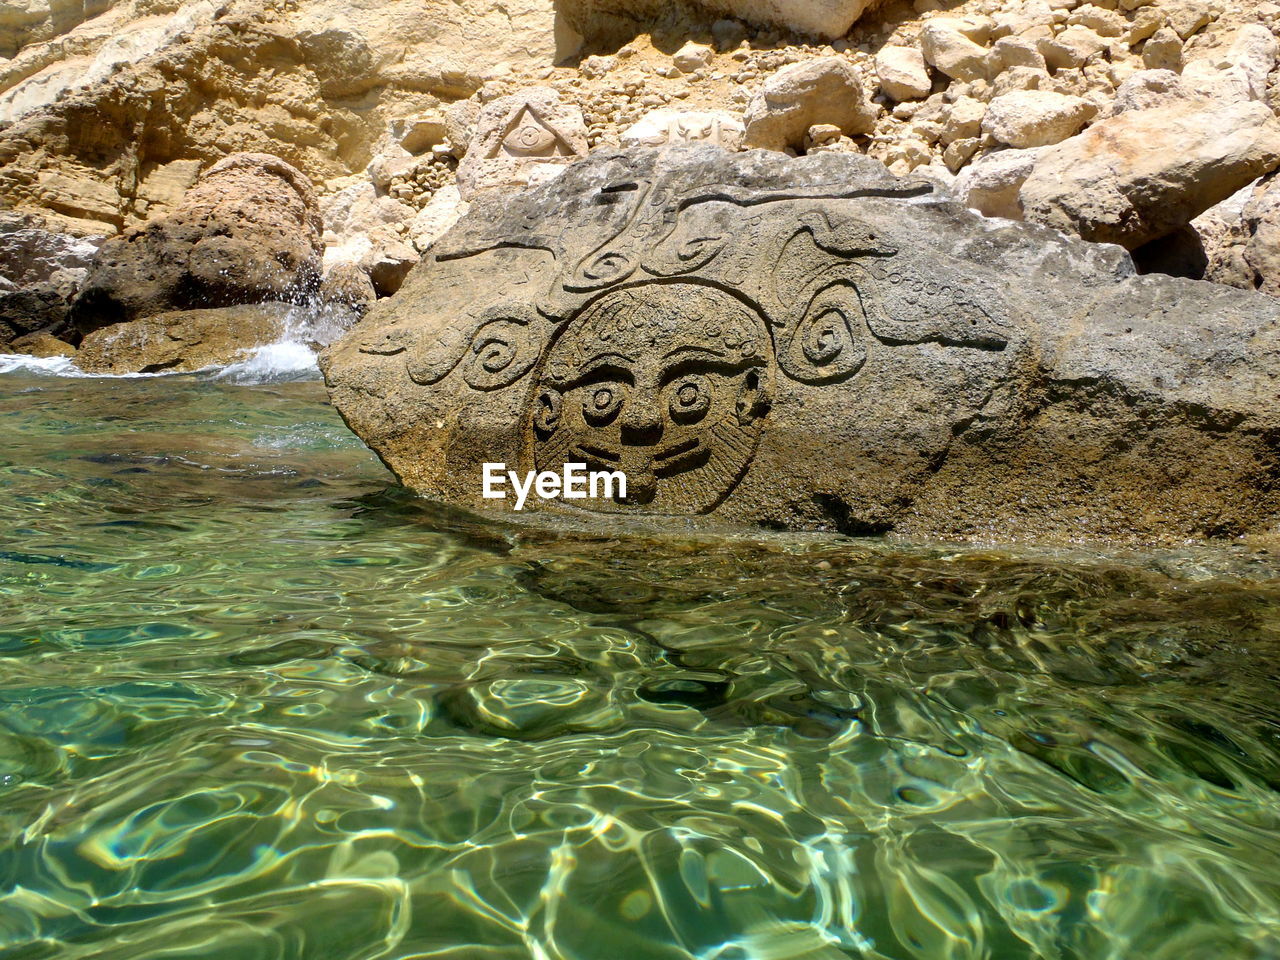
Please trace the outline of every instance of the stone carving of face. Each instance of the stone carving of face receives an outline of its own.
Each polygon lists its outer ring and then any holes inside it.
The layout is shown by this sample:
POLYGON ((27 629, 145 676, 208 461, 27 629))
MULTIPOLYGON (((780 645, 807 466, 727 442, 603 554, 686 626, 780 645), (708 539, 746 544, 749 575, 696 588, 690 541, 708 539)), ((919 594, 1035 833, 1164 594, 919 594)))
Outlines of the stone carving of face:
POLYGON ((610 292, 591 304, 567 326, 549 350, 542 365, 531 414, 536 469, 561 471, 565 463, 586 463, 589 470, 621 471, 627 476, 627 497, 614 503, 590 499, 573 501, 597 510, 633 510, 658 514, 689 514, 710 512, 732 490, 754 455, 768 406, 774 364, 770 333, 757 311, 718 289, 688 282, 648 285, 610 292))

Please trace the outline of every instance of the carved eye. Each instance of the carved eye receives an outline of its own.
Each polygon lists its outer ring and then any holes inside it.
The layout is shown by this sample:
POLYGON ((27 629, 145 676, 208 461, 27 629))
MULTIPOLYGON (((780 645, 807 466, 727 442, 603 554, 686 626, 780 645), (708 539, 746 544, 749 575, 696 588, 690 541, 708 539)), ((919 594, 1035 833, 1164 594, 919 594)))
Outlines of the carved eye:
POLYGON ((544 389, 539 395, 536 402, 534 418, 534 425, 537 430, 545 434, 553 433, 558 427, 560 422, 561 396, 558 391, 544 389))
POLYGON ((604 426, 615 420, 623 401, 623 385, 615 383, 597 383, 586 388, 583 404, 583 415, 587 422, 596 427, 604 426))
POLYGON ((669 389, 669 407, 672 419, 679 423, 686 424, 696 423, 704 417, 709 410, 711 401, 710 385, 705 377, 697 375, 686 375, 674 381, 669 389))

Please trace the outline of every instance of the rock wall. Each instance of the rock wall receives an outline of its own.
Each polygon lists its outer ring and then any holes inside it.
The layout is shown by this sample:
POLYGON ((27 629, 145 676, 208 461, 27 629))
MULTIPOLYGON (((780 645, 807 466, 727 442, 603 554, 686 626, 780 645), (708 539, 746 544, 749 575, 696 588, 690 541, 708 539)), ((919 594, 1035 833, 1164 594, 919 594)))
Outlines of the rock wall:
POLYGON ((481 193, 545 180, 590 152, 625 144, 714 142, 733 150, 759 146, 795 155, 852 151, 881 160, 896 174, 927 175, 984 215, 1031 220, 1133 250, 1140 269, 1207 278, 1252 289, 1280 289, 1267 176, 1280 165, 1276 32, 1280 6, 1269 2, 1229 5, 1175 0, 823 0, 711 0, 658 5, 642 0, 524 0, 516 4, 294 0, 106 0, 68 12, 38 0, 0 0, 0 40, 13 55, 0 63, 0 204, 52 232, 85 237, 116 234, 172 214, 202 172, 233 152, 266 152, 290 164, 314 185, 323 215, 324 268, 343 267, 347 300, 358 269, 380 297, 395 293, 411 266, 481 193), (1232 196, 1251 189, 1249 211, 1232 196))

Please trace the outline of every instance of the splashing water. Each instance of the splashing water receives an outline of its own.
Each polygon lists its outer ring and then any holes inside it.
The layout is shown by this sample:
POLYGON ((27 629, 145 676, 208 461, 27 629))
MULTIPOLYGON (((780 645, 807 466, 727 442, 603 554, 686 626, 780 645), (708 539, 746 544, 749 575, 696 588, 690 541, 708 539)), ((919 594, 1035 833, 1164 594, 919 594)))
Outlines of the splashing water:
MULTIPOLYGON (((287 313, 284 331, 277 342, 247 349, 242 358, 228 365, 207 367, 197 373, 232 383, 251 385, 317 378, 319 374, 316 358, 316 350, 333 342, 351 326, 352 314, 341 307, 322 304, 291 307, 287 313)), ((135 374, 91 374, 80 370, 71 358, 62 357, 40 358, 22 355, 0 354, 0 374, 18 372, 70 377, 175 377, 173 372, 135 374)))
POLYGON ((203 374, 128 379, 49 377, 29 366, 0 378, 0 416, 7 442, 0 477, 0 826, 0 956, 8 960, 268 960, 979 960, 1271 960, 1280 954, 1280 557, 1239 547, 1118 555, 917 547, 818 536, 628 537, 510 529, 435 508, 407 496, 338 420, 315 381, 247 386, 203 374))

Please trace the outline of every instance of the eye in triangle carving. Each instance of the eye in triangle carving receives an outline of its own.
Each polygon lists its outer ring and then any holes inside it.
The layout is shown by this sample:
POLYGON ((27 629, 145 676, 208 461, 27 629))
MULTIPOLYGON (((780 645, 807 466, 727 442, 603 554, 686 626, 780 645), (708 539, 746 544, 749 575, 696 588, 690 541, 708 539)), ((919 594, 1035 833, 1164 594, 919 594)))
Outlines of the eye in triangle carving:
POLYGON ((488 155, 491 160, 502 155, 523 158, 535 158, 572 157, 577 155, 571 145, 530 105, 526 104, 517 111, 507 123, 501 137, 488 155))

